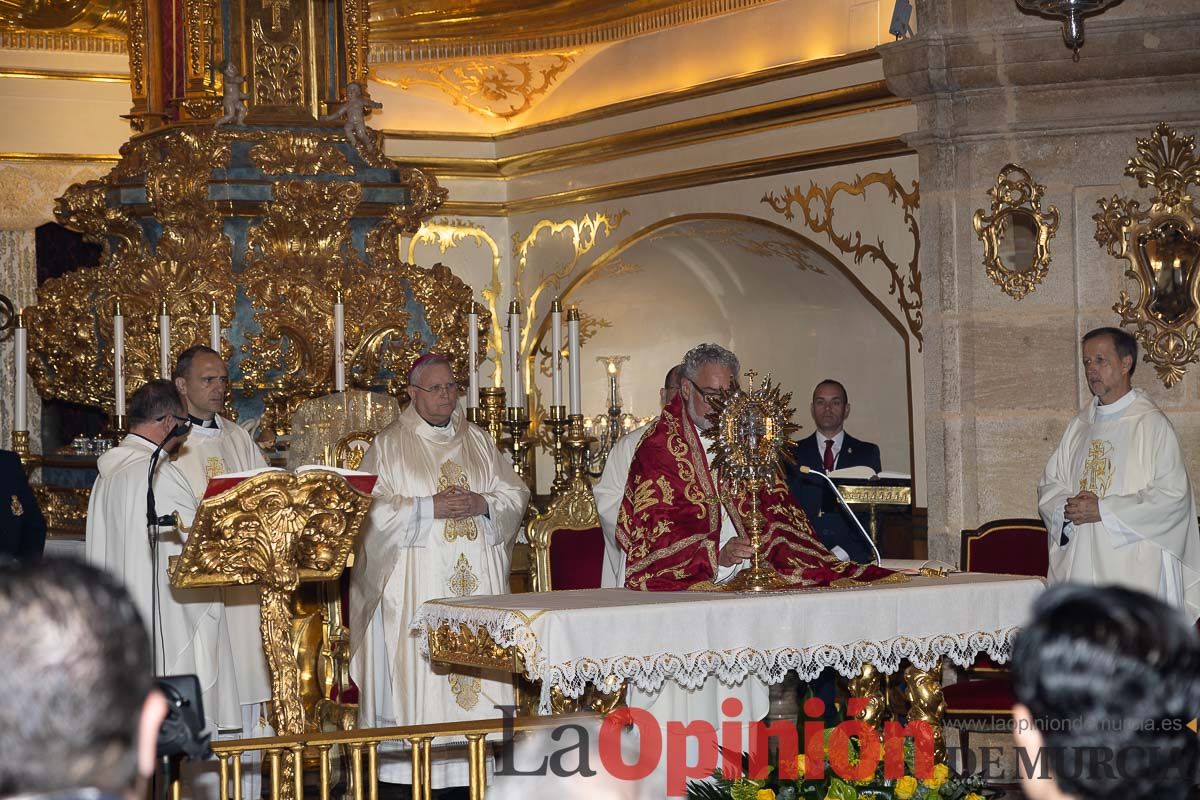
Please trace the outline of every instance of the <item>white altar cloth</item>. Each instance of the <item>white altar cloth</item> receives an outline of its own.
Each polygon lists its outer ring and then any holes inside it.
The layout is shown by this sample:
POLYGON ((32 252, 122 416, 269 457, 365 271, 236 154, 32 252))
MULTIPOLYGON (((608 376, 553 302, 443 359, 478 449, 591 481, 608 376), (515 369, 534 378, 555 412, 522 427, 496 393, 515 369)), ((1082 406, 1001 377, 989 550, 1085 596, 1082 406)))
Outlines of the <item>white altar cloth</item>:
POLYGON ((646 692, 657 692, 667 679, 694 690, 713 674, 724 684, 736 686, 752 674, 770 685, 779 682, 789 670, 796 670, 804 681, 813 679, 827 666, 850 678, 869 662, 885 673, 896 672, 904 659, 927 671, 945 656, 965 668, 982 652, 998 662, 1007 662, 1017 628, 1027 620, 1033 600, 1045 587, 1041 578, 963 573, 942 577, 914 577, 902 584, 759 594, 728 594, 695 592, 651 593, 619 588, 437 599, 421 605, 410 630, 422 638, 422 651, 428 657, 427 625, 486 629, 495 644, 520 652, 527 678, 543 682, 539 713, 549 713, 552 688, 573 699, 580 696, 589 682, 608 692, 624 681, 646 692))

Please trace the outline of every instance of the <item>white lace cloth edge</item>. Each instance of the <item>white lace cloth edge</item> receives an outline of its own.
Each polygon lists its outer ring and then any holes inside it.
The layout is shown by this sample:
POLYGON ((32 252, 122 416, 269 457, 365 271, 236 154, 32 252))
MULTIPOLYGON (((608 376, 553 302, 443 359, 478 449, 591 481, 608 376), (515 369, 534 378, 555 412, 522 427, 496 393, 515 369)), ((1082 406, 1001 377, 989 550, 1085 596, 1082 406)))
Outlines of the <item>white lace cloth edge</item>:
POLYGON ((922 670, 932 670, 943 657, 962 667, 969 667, 982 652, 998 663, 1008 662, 1017 626, 995 630, 917 637, 901 636, 883 641, 860 641, 847 644, 794 648, 707 650, 683 654, 667 653, 599 659, 583 658, 560 664, 549 664, 532 629, 520 616, 508 611, 472 608, 449 609, 442 606, 436 616, 422 609, 410 624, 410 633, 419 636, 422 655, 429 658, 427 624, 452 624, 485 629, 494 642, 503 648, 514 648, 521 654, 528 680, 542 681, 539 714, 551 713, 551 691, 556 688, 567 698, 579 698, 590 682, 606 693, 617 690, 624 681, 645 692, 657 692, 669 678, 689 691, 700 687, 711 674, 727 685, 738 685, 751 675, 770 685, 781 681, 787 672, 794 669, 802 680, 812 680, 830 666, 849 679, 859 674, 864 664, 871 664, 887 675, 897 671, 905 659, 922 670))

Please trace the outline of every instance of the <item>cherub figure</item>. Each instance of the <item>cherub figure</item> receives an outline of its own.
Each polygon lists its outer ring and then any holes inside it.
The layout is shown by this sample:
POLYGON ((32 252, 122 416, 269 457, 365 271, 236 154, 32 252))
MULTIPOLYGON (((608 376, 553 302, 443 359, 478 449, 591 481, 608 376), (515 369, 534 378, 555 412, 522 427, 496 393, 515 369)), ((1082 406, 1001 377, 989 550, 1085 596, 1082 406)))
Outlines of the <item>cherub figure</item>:
POLYGON ((223 69, 224 80, 223 85, 223 116, 216 121, 215 126, 219 127, 231 123, 238 125, 243 125, 247 113, 247 109, 243 101, 249 99, 249 95, 243 92, 241 88, 245 81, 239 69, 232 61, 227 61, 223 69))
POLYGON ((350 82, 346 88, 346 100, 336 111, 321 117, 321 121, 334 121, 338 119, 344 119, 343 129, 349 141, 364 158, 376 153, 376 146, 365 124, 365 117, 369 109, 378 109, 383 107, 381 103, 362 97, 362 88, 358 82, 350 82))

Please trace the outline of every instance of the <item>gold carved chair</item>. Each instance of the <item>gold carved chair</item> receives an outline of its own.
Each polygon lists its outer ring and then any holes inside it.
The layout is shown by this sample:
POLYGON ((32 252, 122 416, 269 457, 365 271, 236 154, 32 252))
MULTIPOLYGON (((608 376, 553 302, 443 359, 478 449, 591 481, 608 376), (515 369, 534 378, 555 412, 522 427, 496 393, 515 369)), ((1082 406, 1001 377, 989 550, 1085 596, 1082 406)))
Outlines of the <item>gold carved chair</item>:
POLYGON ((374 439, 376 432, 367 430, 350 431, 337 441, 334 450, 334 456, 336 465, 346 469, 356 470, 360 467, 364 456, 374 439))
POLYGON ((581 480, 573 483, 550 503, 544 511, 535 515, 528 528, 528 536, 533 556, 532 585, 533 591, 600 588, 604 556, 604 538, 591 486, 581 480))

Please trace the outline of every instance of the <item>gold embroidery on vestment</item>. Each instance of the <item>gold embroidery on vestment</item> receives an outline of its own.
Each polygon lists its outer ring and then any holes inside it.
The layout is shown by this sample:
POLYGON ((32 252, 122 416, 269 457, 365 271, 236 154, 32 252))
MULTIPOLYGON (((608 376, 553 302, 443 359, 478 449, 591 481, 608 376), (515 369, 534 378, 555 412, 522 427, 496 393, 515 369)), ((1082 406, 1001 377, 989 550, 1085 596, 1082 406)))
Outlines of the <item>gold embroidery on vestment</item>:
MULTIPOLYGON (((477 539, 478 533, 477 526, 473 517, 461 519, 446 519, 443 531, 444 541, 451 542, 460 537, 473 541, 477 539)), ((453 486, 470 490, 469 484, 463 467, 452 461, 447 461, 441 466, 437 489, 439 493, 453 486)))
POLYGON ((1112 443, 1106 440, 1093 439, 1090 443, 1087 458, 1084 465, 1084 475, 1079 484, 1080 491, 1089 491, 1103 498, 1111 487, 1114 476, 1114 471, 1111 459, 1114 449, 1112 443))
POLYGON ((482 687, 480 678, 461 675, 454 673, 450 673, 448 679, 452 693, 455 697, 456 703, 465 710, 471 711, 478 703, 482 687))
POLYGON ((470 563, 465 554, 460 554, 456 562, 454 571, 448 582, 448 587, 452 595, 456 597, 462 597, 474 594, 479 586, 479 582, 471 567, 470 563))
POLYGON ((208 480, 226 473, 226 468, 223 459, 218 456, 209 456, 206 461, 205 468, 205 475, 208 480))
POLYGON ((668 506, 674 505, 674 492, 666 476, 659 476, 656 482, 661 494, 662 503, 668 506))
POLYGON ((657 503, 653 490, 653 482, 648 479, 637 484, 633 500, 634 514, 641 514, 643 511, 657 503))
POLYGON ((14 516, 21 516, 25 513, 23 507, 17 495, 11 495, 11 511, 14 516))

